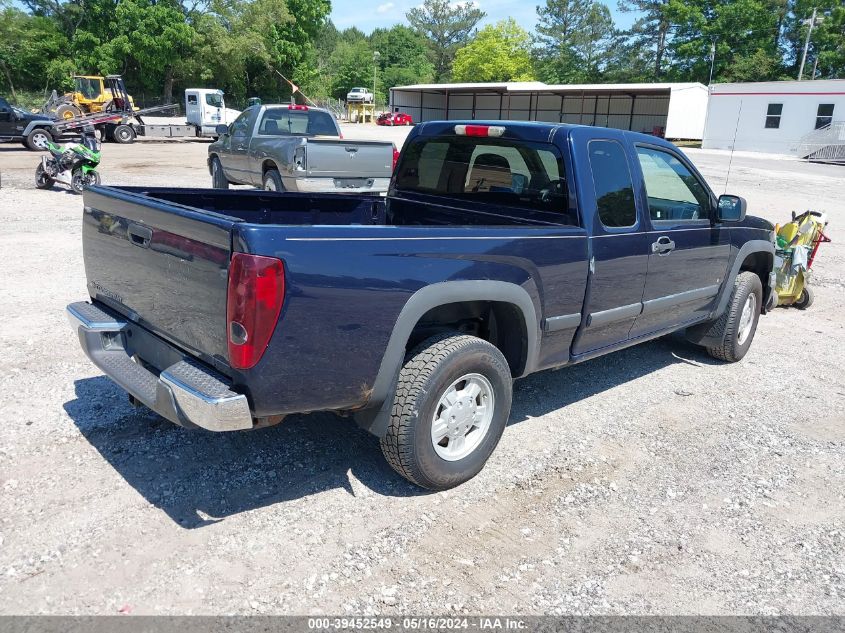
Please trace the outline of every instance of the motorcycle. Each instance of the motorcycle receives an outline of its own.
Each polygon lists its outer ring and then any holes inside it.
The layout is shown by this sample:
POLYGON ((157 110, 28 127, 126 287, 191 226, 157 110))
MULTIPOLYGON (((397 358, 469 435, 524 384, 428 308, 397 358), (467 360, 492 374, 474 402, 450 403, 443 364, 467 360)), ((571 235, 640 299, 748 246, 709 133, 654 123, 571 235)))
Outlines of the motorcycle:
POLYGON ((56 182, 69 185, 74 193, 81 194, 86 186, 100 184, 100 176, 96 169, 101 159, 100 145, 92 130, 83 132, 81 143, 62 147, 51 142, 47 142, 47 150, 51 153, 50 157, 42 156, 41 162, 37 167, 35 173, 35 184, 38 189, 50 189, 56 182))

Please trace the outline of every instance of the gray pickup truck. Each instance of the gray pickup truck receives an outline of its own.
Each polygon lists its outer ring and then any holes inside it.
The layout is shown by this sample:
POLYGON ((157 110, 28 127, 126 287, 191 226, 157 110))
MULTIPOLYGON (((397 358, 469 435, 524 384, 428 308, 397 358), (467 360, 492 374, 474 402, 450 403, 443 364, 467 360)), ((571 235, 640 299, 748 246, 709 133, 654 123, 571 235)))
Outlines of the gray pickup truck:
POLYGON ((214 188, 227 189, 230 183, 253 185, 269 191, 379 193, 387 191, 398 151, 393 143, 388 141, 344 140, 335 118, 327 111, 302 105, 264 105, 247 108, 230 126, 218 125, 219 139, 209 146, 208 164, 214 188))

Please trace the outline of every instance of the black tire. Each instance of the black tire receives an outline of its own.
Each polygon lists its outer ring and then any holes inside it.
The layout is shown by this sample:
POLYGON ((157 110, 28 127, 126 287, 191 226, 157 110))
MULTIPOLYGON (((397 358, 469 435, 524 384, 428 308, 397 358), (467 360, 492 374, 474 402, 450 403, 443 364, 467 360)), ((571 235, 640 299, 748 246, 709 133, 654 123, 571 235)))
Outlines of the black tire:
POLYGON ((25 142, 28 148, 35 151, 46 151, 47 147, 47 143, 52 143, 54 139, 51 133, 47 130, 43 128, 36 128, 27 135, 25 142))
POLYGON ((131 144, 136 139, 136 132, 130 125, 122 124, 115 127, 112 133, 112 137, 115 142, 121 144, 131 144))
POLYGON ((734 287, 726 311, 715 323, 712 332, 723 332, 722 345, 706 348, 712 357, 728 362, 737 362, 743 358, 751 346, 759 319, 763 296, 762 285, 759 277, 754 272, 742 272, 735 278, 734 287), (740 323, 743 311, 749 296, 752 292, 755 297, 755 301, 750 329, 745 335, 744 339, 740 340, 742 332, 740 323))
POLYGON ((81 168, 73 172, 71 180, 71 188, 75 194, 82 194, 84 190, 87 186, 96 185, 100 184, 100 175, 95 171, 91 171, 84 175, 81 168))
POLYGON ((221 164, 219 158, 215 156, 211 161, 211 165, 212 187, 215 189, 229 189, 229 182, 226 178, 221 164))
POLYGON ((462 484, 476 475, 482 468, 500 440, 509 416, 512 398, 512 379, 507 362, 501 352, 493 345, 476 337, 453 333, 433 337, 423 342, 409 354, 400 372, 389 425, 386 434, 380 441, 381 448, 386 459, 394 470, 412 483, 431 490, 444 490, 462 484), (449 461, 436 452, 431 430, 440 405, 440 399, 454 382, 469 374, 480 374, 490 383, 494 400, 493 415, 486 432, 470 453, 460 459, 449 461))
POLYGON ((54 184, 54 180, 44 173, 43 165, 39 163, 35 171, 35 186, 39 189, 48 189, 52 188, 54 184))
POLYGON ((269 169, 264 175, 262 187, 265 191, 284 192, 285 190, 280 174, 277 169, 269 169))
POLYGON ((56 110, 56 114, 58 118, 64 120, 73 118, 81 116, 82 114, 81 110, 76 106, 72 104, 66 103, 58 106, 56 110))
POLYGON ((801 310, 805 310, 813 305, 814 299, 814 293, 809 286, 805 285, 801 294, 799 298, 793 305, 797 308, 801 310))

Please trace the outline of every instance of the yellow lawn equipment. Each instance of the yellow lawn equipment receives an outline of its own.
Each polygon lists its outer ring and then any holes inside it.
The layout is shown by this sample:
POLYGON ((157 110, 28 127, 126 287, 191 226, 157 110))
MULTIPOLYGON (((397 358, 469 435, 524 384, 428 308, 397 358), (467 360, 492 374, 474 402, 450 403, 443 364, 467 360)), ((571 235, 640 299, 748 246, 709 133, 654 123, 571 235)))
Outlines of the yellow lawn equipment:
MULTIPOLYGON (((60 96, 54 92, 41 110, 46 114, 52 114, 61 119, 72 119, 83 115, 108 111, 112 107, 115 95, 112 85, 119 76, 74 76, 74 91, 60 96)), ((135 110, 134 101, 130 95, 129 99, 131 107, 135 110)))
POLYGON ((832 241, 823 233, 828 223, 825 213, 807 211, 799 215, 793 214, 792 221, 775 228, 777 241, 774 267, 777 277, 776 291, 779 305, 791 305, 804 310, 812 305, 814 298, 812 290, 808 284, 811 269, 820 244, 832 241))

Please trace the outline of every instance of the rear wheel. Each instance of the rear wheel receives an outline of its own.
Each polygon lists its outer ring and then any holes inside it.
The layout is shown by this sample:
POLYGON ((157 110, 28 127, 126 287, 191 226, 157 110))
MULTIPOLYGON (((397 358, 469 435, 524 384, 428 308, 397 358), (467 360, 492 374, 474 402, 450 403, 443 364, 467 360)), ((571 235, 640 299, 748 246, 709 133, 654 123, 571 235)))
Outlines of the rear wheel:
POLYGON ((742 272, 736 278, 733 291, 726 311, 714 325, 714 331, 724 331, 722 344, 715 347, 708 347, 708 352, 715 358, 729 362, 735 362, 741 360, 745 355, 750 347, 756 331, 762 304, 763 291, 760 279, 754 272, 742 272))
POLYGON ((25 140, 27 147, 32 150, 37 151, 44 151, 48 149, 48 145, 53 142, 53 136, 48 130, 41 128, 37 128, 28 134, 25 140))
POLYGON ((114 141, 121 144, 128 144, 133 142, 136 137, 136 132, 130 125, 122 124, 115 127, 112 134, 114 141))
POLYGON ((86 174, 80 169, 78 169, 73 172, 71 182, 71 187, 74 192, 78 194, 82 194, 85 188, 92 185, 97 185, 101 183, 100 175, 95 171, 90 171, 86 174))
POLYGON ((281 179, 280 173, 275 169, 270 169, 265 174, 263 180, 263 188, 265 191, 282 192, 284 191, 284 186, 281 179))
POLYGON ((380 443, 385 457, 395 471, 413 483, 432 490, 448 489, 468 481, 480 471, 498 443, 509 417, 512 395, 512 379, 506 360, 498 349, 486 341, 472 336, 452 334, 429 338, 411 352, 400 372, 389 426, 380 443))
POLYGON ((797 301, 795 301, 793 305, 798 309, 805 310, 813 304, 814 300, 814 293, 809 286, 805 285, 800 296, 797 301))
POLYGON ((228 189, 230 184, 226 178, 221 164, 218 158, 216 156, 212 158, 211 165, 212 187, 215 189, 228 189))
POLYGON ((35 186, 39 189, 48 189, 52 187, 54 183, 54 181, 45 171, 42 164, 40 164, 36 167, 35 174, 35 186))

